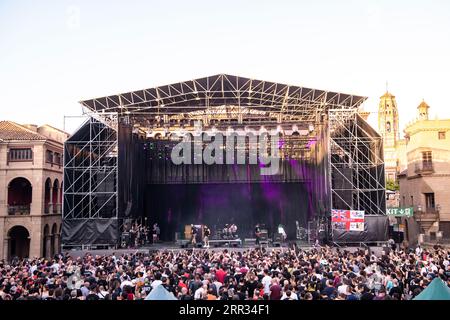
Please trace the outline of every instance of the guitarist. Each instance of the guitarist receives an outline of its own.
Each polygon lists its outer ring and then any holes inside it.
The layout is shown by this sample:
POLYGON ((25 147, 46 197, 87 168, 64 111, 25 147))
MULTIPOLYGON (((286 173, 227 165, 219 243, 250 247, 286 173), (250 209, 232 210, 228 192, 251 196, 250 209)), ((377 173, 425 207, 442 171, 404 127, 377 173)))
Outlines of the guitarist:
POLYGON ((261 231, 260 226, 258 223, 255 227, 255 231, 256 243, 258 246, 260 243, 261 231))
POLYGON ((204 225, 203 228, 203 237, 204 235, 203 239, 204 245, 205 248, 209 248, 209 239, 211 232, 209 228, 207 227, 209 226, 204 225))
POLYGON ((192 223, 191 225, 191 243, 195 248, 196 243, 196 239, 198 231, 196 227, 192 223))

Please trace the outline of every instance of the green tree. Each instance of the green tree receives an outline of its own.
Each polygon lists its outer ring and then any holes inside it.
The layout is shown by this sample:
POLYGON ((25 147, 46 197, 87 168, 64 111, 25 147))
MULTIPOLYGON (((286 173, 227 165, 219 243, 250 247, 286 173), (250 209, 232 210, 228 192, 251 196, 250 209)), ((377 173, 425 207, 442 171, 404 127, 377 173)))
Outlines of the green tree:
POLYGON ((397 191, 399 190, 399 186, 398 182, 391 180, 387 180, 386 183, 386 189, 393 191, 397 191))

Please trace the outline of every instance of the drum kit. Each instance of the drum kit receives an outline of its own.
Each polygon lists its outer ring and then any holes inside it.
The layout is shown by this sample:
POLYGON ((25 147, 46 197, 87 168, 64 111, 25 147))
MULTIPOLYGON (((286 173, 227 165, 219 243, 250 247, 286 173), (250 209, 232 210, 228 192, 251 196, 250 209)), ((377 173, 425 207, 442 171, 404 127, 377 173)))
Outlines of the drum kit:
POLYGON ((219 240, 224 240, 237 239, 238 237, 237 231, 238 229, 236 225, 234 224, 225 224, 224 228, 220 229, 216 229, 216 233, 215 238, 219 240))

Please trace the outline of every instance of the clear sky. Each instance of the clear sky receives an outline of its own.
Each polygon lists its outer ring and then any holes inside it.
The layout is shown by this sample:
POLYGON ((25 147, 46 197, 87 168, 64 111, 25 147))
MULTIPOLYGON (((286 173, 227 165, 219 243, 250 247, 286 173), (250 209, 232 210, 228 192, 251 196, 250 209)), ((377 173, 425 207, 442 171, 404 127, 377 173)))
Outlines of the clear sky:
MULTIPOLYGON (((310 0, 282 1, 240 0, 215 1, 211 0, 165 1, 41 1, 0 0, 0 119, 9 119, 20 123, 49 124, 63 128, 65 115, 81 115, 79 100, 156 86, 219 73, 233 74, 259 79, 369 96, 364 108, 370 111, 377 111, 379 97, 384 93, 388 80, 389 91, 396 95, 399 107, 401 128, 415 117, 416 107, 424 97, 431 107, 432 117, 450 118, 450 105, 447 98, 450 91, 450 1, 444 0, 338 0, 310 0)), ((66 129, 72 131, 74 123, 68 121, 66 129)), ((376 125, 376 112, 371 117, 370 122, 376 125)))

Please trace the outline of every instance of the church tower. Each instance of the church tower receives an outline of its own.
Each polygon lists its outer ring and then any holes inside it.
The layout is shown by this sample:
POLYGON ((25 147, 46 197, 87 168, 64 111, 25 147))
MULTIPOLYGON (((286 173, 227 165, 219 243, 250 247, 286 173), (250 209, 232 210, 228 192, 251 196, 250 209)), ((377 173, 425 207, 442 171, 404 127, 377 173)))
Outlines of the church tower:
POLYGON ((378 114, 378 124, 379 132, 383 139, 384 152, 385 164, 386 180, 394 181, 397 179, 398 159, 396 149, 399 138, 399 119, 397 105, 395 96, 387 91, 380 99, 378 114))
POLYGON ((417 107, 418 113, 418 119, 421 120, 428 120, 429 116, 429 112, 428 111, 430 107, 427 103, 423 100, 421 104, 417 107))
POLYGON ((386 92, 380 99, 378 118, 378 123, 379 131, 383 138, 384 142, 384 147, 394 147, 395 149, 396 144, 399 139, 399 121, 397 105, 396 101, 395 96, 388 92, 386 92))

